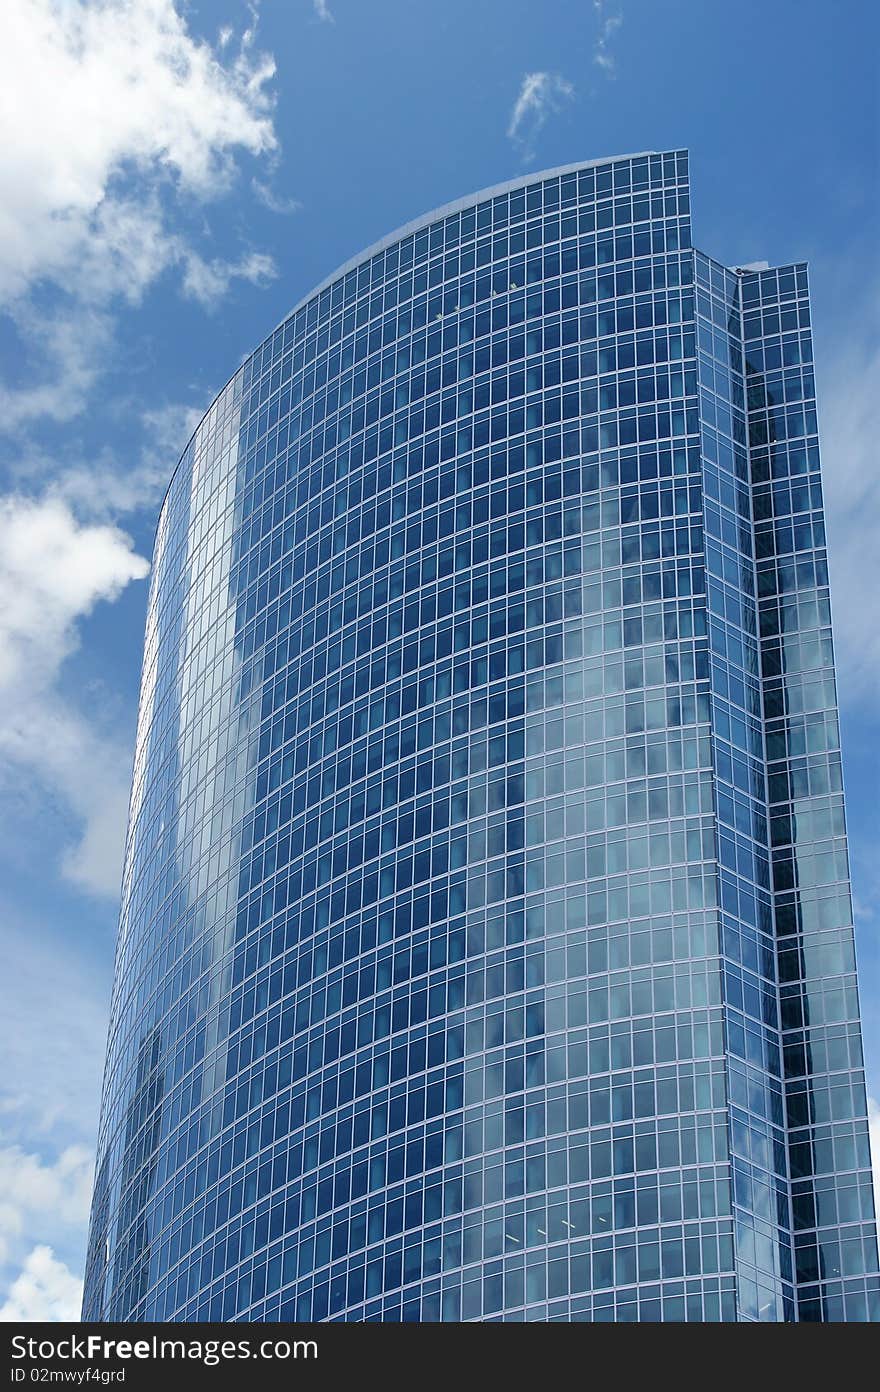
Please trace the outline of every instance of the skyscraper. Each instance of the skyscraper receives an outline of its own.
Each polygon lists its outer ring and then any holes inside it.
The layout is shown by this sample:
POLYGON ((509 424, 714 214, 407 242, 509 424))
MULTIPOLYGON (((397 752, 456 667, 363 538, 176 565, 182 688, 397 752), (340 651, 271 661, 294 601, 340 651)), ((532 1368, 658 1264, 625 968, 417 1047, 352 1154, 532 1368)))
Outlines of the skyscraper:
POLYGON ((829 608, 806 266, 729 270, 691 248, 687 156, 680 151, 571 166, 490 189, 411 224, 347 264, 296 308, 233 377, 206 414, 173 475, 156 538, 85 1300, 87 1318, 149 1320, 866 1320, 880 1314, 829 608))

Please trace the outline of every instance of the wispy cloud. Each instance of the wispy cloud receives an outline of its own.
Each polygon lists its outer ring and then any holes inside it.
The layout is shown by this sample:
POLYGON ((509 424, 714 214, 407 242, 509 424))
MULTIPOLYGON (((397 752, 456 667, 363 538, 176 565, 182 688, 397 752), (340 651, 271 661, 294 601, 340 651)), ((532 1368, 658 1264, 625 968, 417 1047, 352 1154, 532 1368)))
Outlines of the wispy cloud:
POLYGON ((614 34, 622 26, 623 20, 621 13, 607 13, 604 0, 593 0, 593 7, 596 15, 598 28, 593 55, 593 62, 609 77, 614 77, 616 73, 616 59, 611 50, 611 44, 614 34))
POLYGON ((112 350, 114 335, 113 318, 102 307, 62 305, 48 311, 24 297, 9 308, 7 324, 17 335, 20 343, 22 371, 19 380, 8 379, 0 385, 0 433, 18 435, 37 422, 46 421, 64 423, 80 414, 112 350))
POLYGON ((264 285, 276 277, 277 269, 273 258, 263 253, 250 253, 236 262, 229 262, 219 258, 208 261, 195 252, 188 252, 183 281, 183 291, 189 297, 197 300, 206 308, 213 309, 225 295, 232 280, 241 279, 255 285, 264 285))
POLYGON ((547 72, 532 72, 524 76, 509 119, 507 131, 508 136, 520 150, 523 159, 527 161, 533 158, 536 140, 547 119, 575 96, 575 90, 572 84, 559 74, 547 72))
POLYGON ((299 211, 302 205, 299 200, 292 198, 285 198, 278 195, 269 184, 255 177, 251 181, 251 186, 257 198, 269 211, 281 215, 288 215, 299 211))
POLYGON ((78 1321, 81 1311, 83 1280, 75 1275, 56 1257, 51 1247, 41 1244, 34 1248, 27 1257, 20 1273, 11 1286, 7 1297, 0 1309, 0 1322, 78 1321))
POLYGON ((313 7, 316 17, 323 22, 335 23, 335 19, 328 6, 327 0, 313 0, 313 7))
POLYGON ((63 867, 68 877, 90 892, 111 895, 117 892, 126 817, 129 755, 126 745, 103 735, 94 724, 73 706, 59 685, 63 664, 77 645, 79 624, 99 602, 114 600, 130 582, 146 577, 149 563, 133 551, 129 537, 113 526, 80 524, 63 500, 48 495, 39 500, 13 496, 0 502, 0 792, 14 791, 21 769, 27 769, 70 808, 80 828, 80 839, 68 850, 63 867))
POLYGON ((146 509, 154 510, 164 495, 174 466, 203 414, 202 408, 173 403, 142 412, 138 420, 127 403, 122 403, 119 408, 129 416, 132 442, 129 454, 122 460, 108 446, 88 457, 76 457, 72 446, 68 450, 63 465, 37 450, 21 459, 15 475, 23 486, 51 477, 48 495, 67 504, 77 518, 105 522, 146 509), (140 442, 135 442, 139 430, 140 442))

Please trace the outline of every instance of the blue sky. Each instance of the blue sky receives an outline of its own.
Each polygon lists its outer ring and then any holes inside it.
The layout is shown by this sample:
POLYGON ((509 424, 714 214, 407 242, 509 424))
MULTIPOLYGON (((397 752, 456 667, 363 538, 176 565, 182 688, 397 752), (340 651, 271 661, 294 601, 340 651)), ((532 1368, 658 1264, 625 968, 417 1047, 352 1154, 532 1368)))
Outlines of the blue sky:
POLYGON ((166 480, 196 420, 235 367, 299 298, 343 261, 395 227, 444 202, 533 169, 647 149, 690 148, 695 242, 725 264, 809 260, 869 1090, 880 1099, 880 744, 876 719, 880 689, 880 480, 874 444, 879 387, 877 7, 866 0, 741 0, 735 7, 711 0, 263 0, 258 9, 239 0, 10 0, 0 20, 0 615, 0 911, 5 966, 0 981, 0 1319, 77 1316, 113 952, 118 884, 153 527, 166 480))

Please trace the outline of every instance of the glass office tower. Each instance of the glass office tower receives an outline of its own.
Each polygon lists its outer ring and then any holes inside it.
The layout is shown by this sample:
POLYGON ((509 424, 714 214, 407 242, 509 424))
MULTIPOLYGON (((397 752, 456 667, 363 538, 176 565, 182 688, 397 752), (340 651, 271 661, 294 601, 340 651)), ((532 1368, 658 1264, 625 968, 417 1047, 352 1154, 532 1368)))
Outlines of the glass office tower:
POLYGON ((84 1311, 105 1320, 864 1320, 878 1317, 878 1281, 832 653, 806 267, 728 270, 692 248, 684 151, 576 165, 509 183, 437 211, 358 256, 304 301, 236 372, 191 439, 171 482, 157 532, 84 1311))

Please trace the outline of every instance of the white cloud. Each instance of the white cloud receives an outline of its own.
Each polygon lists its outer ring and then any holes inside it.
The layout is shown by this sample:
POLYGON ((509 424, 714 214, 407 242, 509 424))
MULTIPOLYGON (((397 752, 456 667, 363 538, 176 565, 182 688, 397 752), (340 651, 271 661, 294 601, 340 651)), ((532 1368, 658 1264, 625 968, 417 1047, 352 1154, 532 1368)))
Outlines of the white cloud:
POLYGON ((183 290, 186 295, 197 300, 207 308, 213 308, 224 295, 233 279, 243 279, 255 285, 262 285, 277 276, 277 269, 271 257, 261 253, 252 253, 233 263, 217 259, 207 261, 193 251, 186 252, 183 290))
POLYGON ((272 117, 273 58, 256 52, 254 28, 245 31, 236 52, 231 30, 222 29, 215 46, 191 36, 174 0, 20 0, 4 9, 4 33, 0 53, 0 305, 15 325, 28 378, 0 390, 0 428, 9 433, 40 419, 67 421, 82 411, 114 343, 111 306, 137 303, 162 273, 178 268, 187 295, 210 304, 238 278, 262 286, 275 271, 269 256, 252 250, 239 258, 202 260, 185 226, 197 206, 230 191, 240 155, 271 160, 278 148, 272 117))
POLYGON ((302 205, 299 200, 291 198, 284 198, 275 193, 270 185, 254 177, 250 185, 258 199, 269 211, 281 215, 288 215, 300 210, 302 205))
POLYGON ((111 526, 80 526, 63 502, 49 497, 39 501, 9 497, 0 501, 0 689, 24 678, 53 676, 75 642, 75 621, 89 613, 99 600, 114 599, 130 581, 143 578, 149 571, 149 562, 133 553, 128 536, 111 526))
POLYGON ((20 1237, 26 1226, 49 1224, 53 1227, 76 1225, 82 1228, 88 1219, 94 1167, 92 1153, 82 1146, 73 1145, 66 1147, 53 1165, 45 1165, 38 1155, 25 1152, 19 1146, 3 1146, 0 1151, 0 1260, 7 1261, 11 1244, 20 1237))
POLYGON ((86 1228, 90 1206, 93 1174, 92 1152, 79 1145, 68 1145, 51 1165, 44 1163, 41 1157, 15 1145, 0 1147, 0 1261, 5 1267, 18 1260, 23 1246, 30 1247, 17 1276, 13 1278, 0 1311, 0 1320, 78 1319, 83 1285, 49 1247, 33 1239, 50 1229, 57 1239, 66 1233, 74 1233, 79 1245, 86 1228))
POLYGON ((56 1257, 51 1246, 37 1245, 26 1258, 21 1272, 12 1284, 7 1297, 0 1310, 0 1322, 78 1321, 80 1317, 83 1286, 82 1279, 75 1276, 63 1262, 56 1257))
POLYGON ((335 23, 335 19, 328 6, 327 0, 313 0, 313 6, 315 14, 318 19, 324 22, 335 23))
POLYGON ((598 30, 594 48, 593 61, 608 77, 614 77, 616 73, 616 60, 611 51, 611 41, 615 32, 621 27, 623 21, 621 14, 606 14, 605 0, 593 0, 593 7, 597 18, 598 30))
POLYGON ((0 500, 0 776, 14 790, 20 768, 28 768, 70 807, 82 827, 82 840, 67 853, 64 868, 69 877, 91 892, 113 894, 117 891, 126 817, 129 753, 125 744, 101 737, 64 697, 57 684, 63 663, 78 643, 78 624, 101 601, 114 600, 130 582, 147 576, 149 563, 133 551, 128 537, 112 525, 80 525, 63 499, 47 496, 39 500, 12 497, 0 500))
POLYGON ((880 471, 877 464, 877 401, 880 396, 880 348, 853 327, 852 338, 844 352, 818 373, 819 419, 836 653, 843 700, 876 701, 880 690, 880 629, 876 617, 876 596, 880 591, 880 471))
POLYGON ((16 298, 37 282, 50 278, 91 297, 123 291, 134 298, 169 260, 159 194, 168 182, 204 200, 229 188, 238 149, 257 157, 276 148, 267 87, 274 73, 274 60, 253 52, 253 30, 245 33, 239 53, 230 61, 223 59, 229 38, 217 50, 191 36, 171 0, 108 0, 100 5, 71 0, 20 0, 6 11, 0 73, 0 299, 16 298), (137 194, 125 186, 136 175, 137 194))
POLYGON ((880 1105, 874 1098, 868 1096, 868 1120, 872 1160, 875 1212, 880 1222, 880 1105))
POLYGON ((533 72, 525 75, 509 118, 507 133, 509 138, 519 146, 525 159, 533 158, 535 141, 549 115, 559 110, 564 102, 572 99, 575 94, 573 85, 560 75, 547 72, 533 72))

